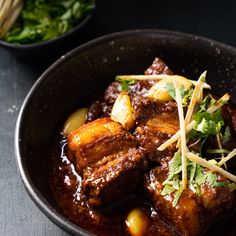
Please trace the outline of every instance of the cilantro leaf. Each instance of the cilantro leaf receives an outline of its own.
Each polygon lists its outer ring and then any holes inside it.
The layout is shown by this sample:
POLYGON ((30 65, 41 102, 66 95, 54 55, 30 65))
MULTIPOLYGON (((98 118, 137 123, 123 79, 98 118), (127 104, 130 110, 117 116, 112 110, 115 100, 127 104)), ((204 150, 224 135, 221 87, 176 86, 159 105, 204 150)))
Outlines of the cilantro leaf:
POLYGON ((129 85, 127 81, 123 81, 121 85, 121 91, 124 92, 128 92, 129 88, 129 85))
POLYGON ((121 84, 121 91, 124 92, 128 92, 129 90, 129 85, 131 85, 135 83, 135 81, 133 80, 123 80, 121 84))
POLYGON ((224 124, 223 118, 222 118, 221 114, 221 110, 219 109, 213 113, 203 112, 199 112, 194 115, 193 118, 195 120, 196 124, 194 128, 194 130, 198 131, 199 138, 200 137, 207 137, 210 135, 215 135, 219 133, 224 124))
POLYGON ((213 187, 225 187, 229 188, 236 189, 236 183, 226 182, 218 182, 217 179, 217 175, 210 172, 211 173, 207 173, 206 176, 206 180, 212 188, 213 187))
POLYGON ((196 171, 195 180, 196 184, 200 186, 201 185, 205 182, 204 176, 202 168, 199 164, 197 164, 196 171))
POLYGON ((177 204, 182 194, 184 189, 182 188, 184 187, 180 187, 179 190, 177 190, 173 201, 172 204, 174 208, 177 204))
POLYGON ((195 128, 195 130, 200 132, 204 134, 208 134, 209 130, 209 122, 205 119, 207 118, 203 117, 200 123, 199 122, 195 128))
POLYGON ((174 84, 170 82, 169 82, 165 84, 164 89, 168 91, 169 95, 174 99, 176 100, 176 94, 174 84))
POLYGON ((181 156, 180 152, 176 152, 174 155, 173 159, 171 161, 170 168, 170 172, 174 174, 176 174, 180 173, 182 169, 181 170, 182 159, 181 161, 181 156))
MULTIPOLYGON (((173 206, 175 206, 181 196, 183 189, 181 177, 180 172, 181 174, 182 168, 182 163, 181 156, 180 152, 176 152, 173 158, 170 162, 169 167, 169 173, 168 177, 163 183, 164 187, 161 193, 163 195, 167 195, 173 192, 175 192, 175 198, 174 196, 173 206)), ((196 192, 200 194, 200 184, 204 183, 205 181, 202 169, 200 165, 196 163, 189 160, 187 160, 188 181, 190 189, 194 192, 196 192)))
POLYGON ((179 175, 177 175, 173 178, 172 183, 172 185, 175 190, 178 190, 180 188, 180 184, 181 184, 179 179, 179 175))
POLYGON ((223 136, 223 144, 227 143, 230 139, 231 134, 230 131, 230 127, 228 126, 226 126, 223 136))
POLYGON ((135 84, 136 81, 134 80, 125 80, 121 79, 118 77, 116 77, 116 81, 120 82, 121 84, 121 91, 124 92, 128 92, 129 90, 129 85, 131 85, 135 84))
POLYGON ((79 0, 28 0, 24 2, 24 6, 22 11, 18 19, 10 31, 6 34, 4 39, 8 42, 18 44, 27 44, 39 42, 48 40, 53 39, 70 30, 74 27, 94 8, 94 4, 91 1, 79 0))
MULTIPOLYGON (((182 99, 182 103, 184 107, 188 105, 188 102, 191 98, 192 92, 193 94, 193 89, 185 90, 184 86, 182 84, 180 87, 180 94, 182 99)), ((165 86, 164 85, 164 89, 166 89, 171 97, 175 100, 176 100, 176 93, 174 84, 170 82, 167 82, 165 86)))
POLYGON ((192 162, 189 166, 189 181, 192 182, 194 180, 197 168, 197 163, 196 162, 192 162))
POLYGON ((217 182, 216 185, 216 187, 227 187, 232 189, 236 189, 236 183, 224 182, 217 182))
POLYGON ((217 176, 214 174, 210 172, 205 175, 206 182, 208 182, 211 187, 215 187, 217 184, 217 176))
POLYGON ((169 171, 170 169, 168 177, 164 182, 164 184, 169 182, 169 181, 173 180, 174 176, 179 173, 181 172, 182 168, 182 163, 181 156, 180 152, 176 152, 174 155, 174 156, 170 162, 169 167, 169 171))
POLYGON ((189 88, 191 89, 185 91, 185 94, 183 98, 182 99, 182 103, 183 107, 187 107, 189 102, 191 99, 194 89, 193 88, 189 88))
POLYGON ((203 112, 207 111, 207 109, 211 106, 215 104, 216 100, 212 97, 209 95, 207 95, 202 101, 200 105, 199 104, 199 108, 200 108, 198 112, 201 113, 199 112, 203 112))
POLYGON ((175 190, 174 189, 171 185, 166 184, 163 189, 161 193, 162 196, 168 195, 175 190))

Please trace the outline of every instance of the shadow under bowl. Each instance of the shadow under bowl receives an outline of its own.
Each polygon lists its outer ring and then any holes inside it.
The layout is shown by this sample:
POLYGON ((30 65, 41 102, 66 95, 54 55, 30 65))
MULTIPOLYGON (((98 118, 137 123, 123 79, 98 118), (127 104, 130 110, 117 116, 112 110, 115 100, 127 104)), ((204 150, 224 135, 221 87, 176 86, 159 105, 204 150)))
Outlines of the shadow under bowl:
POLYGON ((40 209, 53 221, 62 228, 72 233, 80 235, 90 235, 89 233, 71 222, 66 218, 58 207, 51 190, 47 172, 53 138, 58 130, 58 126, 61 122, 72 110, 90 102, 98 91, 103 91, 108 84, 112 81, 117 74, 141 74, 152 62, 155 57, 161 57, 176 73, 195 79, 205 70, 208 70, 207 80, 212 86, 214 93, 219 95, 228 92, 232 94, 232 99, 236 100, 236 52, 234 48, 205 38, 181 33, 161 30, 135 30, 116 33, 99 38, 83 45, 66 54, 57 61, 39 78, 30 91, 25 100, 20 111, 16 127, 15 138, 15 147, 18 165, 23 182, 30 196, 40 209))

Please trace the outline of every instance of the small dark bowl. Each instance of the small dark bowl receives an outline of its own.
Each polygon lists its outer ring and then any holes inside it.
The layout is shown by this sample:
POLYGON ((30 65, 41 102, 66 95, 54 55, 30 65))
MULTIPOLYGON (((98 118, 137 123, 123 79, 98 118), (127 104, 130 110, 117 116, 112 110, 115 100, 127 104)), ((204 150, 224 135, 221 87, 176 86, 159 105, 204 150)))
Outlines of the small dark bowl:
MULTIPOLYGON (((0 46, 1 46, 12 53, 17 57, 21 59, 36 59, 47 56, 53 55, 58 56, 73 48, 73 44, 78 37, 80 34, 81 36, 82 31, 87 24, 88 24, 92 17, 93 13, 95 9, 91 12, 91 13, 81 20, 81 22, 71 30, 54 39, 42 42, 30 44, 26 44, 18 45, 6 42, 6 41, 0 39, 0 46)), ((92 1, 95 6, 95 0, 92 0, 92 1)))
POLYGON ((102 90, 113 80, 115 75, 120 74, 138 74, 143 72, 156 56, 163 58, 166 62, 176 73, 185 75, 196 79, 204 70, 208 70, 207 80, 212 85, 214 94, 222 94, 227 91, 231 93, 234 100, 236 97, 236 54, 236 50, 229 46, 204 38, 181 33, 158 30, 138 30, 112 34, 89 42, 73 50, 61 58, 50 67, 37 81, 26 98, 20 111, 16 127, 15 140, 16 155, 21 177, 30 196, 37 205, 51 220, 64 229, 72 233, 82 235, 90 235, 89 233, 69 221, 61 212, 57 205, 50 188, 47 172, 46 173, 50 149, 53 137, 57 131, 58 125, 73 109, 91 100, 96 92, 102 90))

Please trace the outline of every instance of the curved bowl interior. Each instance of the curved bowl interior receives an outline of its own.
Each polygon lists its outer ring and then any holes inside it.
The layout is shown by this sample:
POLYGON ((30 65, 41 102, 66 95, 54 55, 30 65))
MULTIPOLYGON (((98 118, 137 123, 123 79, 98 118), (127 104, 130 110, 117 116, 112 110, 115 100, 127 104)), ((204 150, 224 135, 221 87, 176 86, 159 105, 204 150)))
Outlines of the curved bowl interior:
POLYGON ((113 34, 106 36, 88 43, 74 50, 59 60, 48 69, 35 84, 26 99, 22 107, 18 120, 16 130, 16 147, 17 159, 22 179, 30 195, 35 202, 46 214, 50 218, 60 226, 71 232, 82 235, 87 235, 85 231, 64 218, 57 206, 50 189, 47 172, 49 153, 53 137, 61 121, 74 109, 92 100, 97 92, 103 90, 114 77, 118 74, 135 74, 142 73, 153 60, 157 56, 163 58, 166 62, 176 73, 185 75, 196 79, 204 70, 208 70, 207 81, 212 85, 214 93, 219 94, 226 92, 231 92, 233 100, 236 100, 236 94, 234 93, 236 86, 236 53, 234 48, 206 39, 184 34, 166 31, 150 30, 139 30, 113 34))

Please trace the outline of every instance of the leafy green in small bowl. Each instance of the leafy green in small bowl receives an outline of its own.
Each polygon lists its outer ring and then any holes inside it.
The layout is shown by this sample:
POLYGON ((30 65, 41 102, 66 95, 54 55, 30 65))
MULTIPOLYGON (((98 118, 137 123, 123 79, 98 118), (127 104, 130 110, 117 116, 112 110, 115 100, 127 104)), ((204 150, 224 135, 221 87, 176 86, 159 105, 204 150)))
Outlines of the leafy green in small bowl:
POLYGON ((18 45, 38 43, 54 39, 70 31, 80 23, 84 18, 90 14, 95 7, 93 1, 79 0, 26 0, 22 11, 18 19, 9 32, 5 35, 4 40, 9 43, 18 45))

